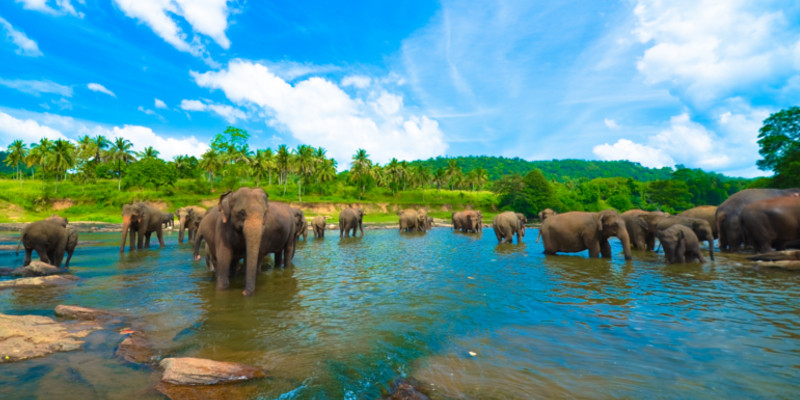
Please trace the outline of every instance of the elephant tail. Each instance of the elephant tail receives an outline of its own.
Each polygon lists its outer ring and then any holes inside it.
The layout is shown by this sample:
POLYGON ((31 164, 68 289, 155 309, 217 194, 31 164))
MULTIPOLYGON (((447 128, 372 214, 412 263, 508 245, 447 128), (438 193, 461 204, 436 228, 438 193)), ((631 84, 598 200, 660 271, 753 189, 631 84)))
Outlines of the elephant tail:
POLYGON ((23 237, 24 234, 21 234, 16 248, 15 255, 18 255, 20 247, 23 237))

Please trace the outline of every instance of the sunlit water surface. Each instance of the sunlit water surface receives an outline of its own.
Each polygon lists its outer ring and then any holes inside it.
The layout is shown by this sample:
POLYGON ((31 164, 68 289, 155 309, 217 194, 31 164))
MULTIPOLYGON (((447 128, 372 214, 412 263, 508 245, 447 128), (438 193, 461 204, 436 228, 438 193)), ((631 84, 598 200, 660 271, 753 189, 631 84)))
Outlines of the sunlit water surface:
MULTIPOLYGON (((490 230, 480 237, 438 228, 424 234, 401 234, 393 230, 368 231, 365 239, 341 239, 331 230, 325 239, 299 243, 294 267, 261 272, 253 298, 241 297, 242 277, 233 280, 231 291, 218 292, 203 263, 192 263, 190 245, 177 245, 177 233, 166 233, 167 248, 118 253, 120 233, 83 233, 70 269, 82 279, 77 285, 41 290, 1 290, 0 313, 53 315, 55 305, 70 304, 114 310, 133 317, 131 324, 146 332, 160 356, 193 356, 265 367, 270 378, 248 384, 254 397, 268 399, 368 399, 381 397, 399 376, 417 379, 434 399, 517 399, 563 397, 592 398, 797 398, 800 384, 800 272, 746 269, 720 255, 715 263, 666 266, 657 255, 635 253, 633 262, 624 262, 618 241, 611 241, 616 255, 610 260, 589 260, 586 254, 544 257, 534 229, 529 229, 523 245, 498 245, 490 230)), ((0 398, 162 398, 152 387, 159 379, 158 372, 113 358, 121 337, 115 328, 91 334, 84 350, 0 366, 0 398)), ((0 252, 0 268, 20 265, 23 258, 8 250, 0 252)), ((15 237, 7 233, 2 244, 16 244, 15 237)))

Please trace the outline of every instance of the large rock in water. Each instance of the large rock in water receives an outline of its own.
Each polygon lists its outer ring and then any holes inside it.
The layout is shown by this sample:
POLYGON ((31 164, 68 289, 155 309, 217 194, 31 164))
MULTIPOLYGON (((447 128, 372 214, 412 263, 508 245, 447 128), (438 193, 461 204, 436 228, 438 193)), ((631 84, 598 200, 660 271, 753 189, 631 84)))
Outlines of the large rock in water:
POLYGON ((5 281, 0 281, 0 290, 4 289, 19 288, 38 288, 52 286, 57 286, 77 282, 79 278, 72 275, 53 275, 51 276, 22 278, 5 281))
POLYGON ((20 316, 0 314, 0 363, 11 362, 44 356, 52 353, 64 351, 72 351, 80 349, 84 343, 83 338, 102 327, 93 323, 78 323, 64 324, 47 317, 34 315, 20 316))
POLYGON ((94 320, 109 319, 116 316, 116 315, 108 311, 102 310, 79 306, 67 305, 59 305, 53 310, 58 317, 82 320, 94 320))
POLYGON ((65 273, 69 270, 60 268, 55 266, 41 261, 36 260, 27 265, 13 270, 12 274, 18 276, 45 276, 65 273))
POLYGON ((159 363, 164 370, 162 381, 178 385, 211 385, 221 383, 234 382, 266 377, 265 372, 261 369, 241 364, 229 362, 222 362, 204 359, 187 357, 185 358, 166 358, 159 363))

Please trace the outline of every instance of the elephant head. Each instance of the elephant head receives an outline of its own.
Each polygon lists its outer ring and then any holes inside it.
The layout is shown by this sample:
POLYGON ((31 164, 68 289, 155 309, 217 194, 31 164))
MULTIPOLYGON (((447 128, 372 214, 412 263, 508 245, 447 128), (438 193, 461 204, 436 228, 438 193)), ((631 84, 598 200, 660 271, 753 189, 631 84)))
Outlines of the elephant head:
POLYGON ((482 220, 482 211, 478 210, 474 212, 476 220, 475 222, 474 229, 478 232, 482 232, 483 223, 482 220))
POLYGON ((539 220, 543 223, 546 219, 557 214, 555 211, 549 208, 546 208, 546 209, 539 212, 538 215, 539 220))
POLYGON ((624 220, 621 217, 615 210, 607 210, 597 213, 597 222, 598 230, 603 240, 607 240, 608 238, 613 236, 618 238, 622 243, 624 255, 626 260, 630 260, 631 258, 630 240, 624 220))
POLYGON ((639 225, 647 232, 654 234, 656 233, 658 223, 663 219, 669 216, 669 214, 664 212, 658 211, 652 211, 638 216, 639 225))
POLYGON ((709 249, 709 255, 711 260, 714 261, 714 239, 712 227, 708 221, 701 219, 693 218, 691 229, 692 229, 700 241, 707 241, 709 249))
MULTIPOLYGON (((230 247, 244 248, 246 264, 246 279, 244 295, 248 296, 253 294, 255 287, 256 273, 259 266, 259 253, 262 236, 267 220, 267 213, 269 209, 267 193, 261 189, 240 188, 236 192, 223 194, 220 198, 219 204, 220 220, 222 227, 220 234, 227 237, 225 241, 230 247)), ((218 265, 217 277, 218 287, 222 285, 220 280, 224 274, 223 282, 227 283, 227 278, 229 265, 218 265)))
POLYGON ((515 213, 519 222, 519 225, 518 232, 519 237, 524 237, 525 231, 525 226, 527 223, 527 218, 524 214, 520 213, 515 213))
POLYGON ((133 204, 127 204, 123 205, 122 212, 123 221, 122 226, 122 240, 120 250, 120 252, 124 252, 125 243, 129 229, 131 232, 131 236, 130 249, 133 250, 134 246, 134 239, 136 231, 142 219, 142 210, 140 202, 133 204))

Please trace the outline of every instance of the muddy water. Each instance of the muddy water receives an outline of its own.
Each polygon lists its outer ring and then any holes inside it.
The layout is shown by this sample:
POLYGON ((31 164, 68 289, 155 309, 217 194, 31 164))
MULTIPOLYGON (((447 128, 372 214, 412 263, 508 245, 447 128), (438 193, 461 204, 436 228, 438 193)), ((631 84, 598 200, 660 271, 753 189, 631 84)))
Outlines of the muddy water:
MULTIPOLYGON (((432 398, 515 399, 562 397, 792 398, 800 389, 800 273, 743 268, 721 255, 715 263, 666 266, 654 255, 634 253, 634 261, 626 263, 620 254, 609 261, 576 256, 544 256, 534 230, 529 230, 524 245, 498 245, 490 230, 480 238, 439 228, 425 234, 400 234, 393 230, 368 231, 366 238, 340 240, 336 235, 299 244, 294 267, 260 273, 253 298, 241 297, 242 278, 232 281, 233 290, 218 293, 203 263, 192 263, 189 246, 177 244, 177 234, 166 234, 167 247, 118 255, 119 233, 81 234, 82 244, 73 258, 72 271, 83 280, 75 286, 50 289, 0 292, 0 313, 50 315, 57 304, 72 304, 113 310, 132 315, 135 328, 145 330, 162 356, 191 356, 239 362, 267 368, 270 378, 249 385, 247 394, 264 399, 368 399, 380 397, 395 378, 406 376, 424 382, 432 398)), ((115 331, 103 331, 90 335, 85 350, 0 366, 0 398, 162 398, 152 387, 159 377, 148 368, 127 364, 112 357, 121 336, 115 331)), ((11 251, 0 251, 0 268, 22 263, 11 251)))

